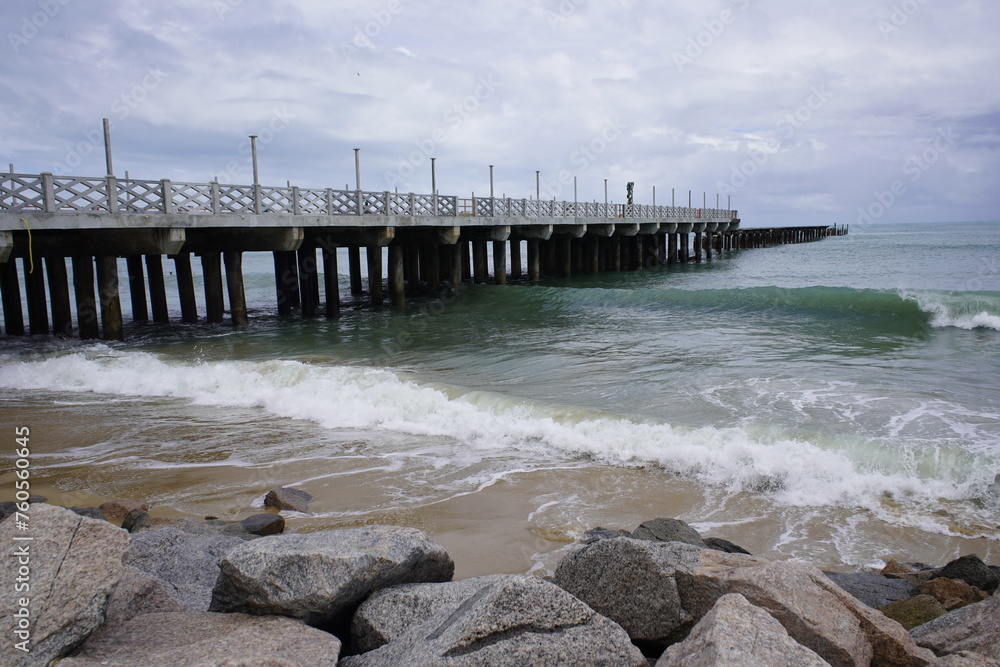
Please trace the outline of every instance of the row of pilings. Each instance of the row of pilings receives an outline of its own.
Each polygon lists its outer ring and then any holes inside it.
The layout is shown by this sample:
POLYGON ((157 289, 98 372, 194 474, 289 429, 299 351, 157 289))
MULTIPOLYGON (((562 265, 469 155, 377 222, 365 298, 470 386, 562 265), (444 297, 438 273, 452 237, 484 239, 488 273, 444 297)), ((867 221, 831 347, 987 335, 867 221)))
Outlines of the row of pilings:
MULTIPOLYGON (((681 263, 709 261, 729 251, 808 241, 847 234, 847 227, 804 227, 749 229, 699 233, 641 233, 638 225, 566 226, 568 231, 533 234, 530 228, 521 228, 512 236, 510 227, 397 228, 369 245, 324 242, 323 233, 309 233, 297 250, 273 250, 278 313, 286 316, 298 311, 304 317, 340 318, 341 304, 337 247, 346 247, 352 305, 404 307, 407 297, 440 287, 528 280, 641 269, 681 263), (362 272, 362 257, 368 272, 362 272)), ((35 255, 20 252, 20 272, 16 255, 0 264, 0 291, 6 335, 74 335, 74 329, 81 339, 123 340, 123 327, 118 256, 69 255, 35 255), (27 328, 21 303, 27 305, 27 328)), ((166 256, 173 264, 182 323, 223 323, 227 310, 234 327, 249 325, 242 270, 242 250, 182 252, 166 256), (203 321, 198 312, 193 259, 200 260, 206 313, 203 321)), ((162 254, 126 255, 128 290, 134 322, 170 323, 162 254)))

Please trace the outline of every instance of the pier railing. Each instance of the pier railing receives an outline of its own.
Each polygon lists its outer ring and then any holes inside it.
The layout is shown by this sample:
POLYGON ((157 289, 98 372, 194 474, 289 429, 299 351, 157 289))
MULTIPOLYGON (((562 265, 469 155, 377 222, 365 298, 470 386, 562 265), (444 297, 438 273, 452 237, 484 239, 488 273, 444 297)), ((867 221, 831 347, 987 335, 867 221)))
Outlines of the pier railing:
POLYGON ((35 174, 1 173, 0 178, 0 212, 39 211, 49 213, 210 214, 354 215, 549 218, 618 218, 660 220, 727 221, 738 218, 737 211, 667 206, 485 197, 465 199, 446 195, 285 187, 176 182, 166 180, 119 179, 113 176, 101 177, 58 176, 47 173, 35 174))

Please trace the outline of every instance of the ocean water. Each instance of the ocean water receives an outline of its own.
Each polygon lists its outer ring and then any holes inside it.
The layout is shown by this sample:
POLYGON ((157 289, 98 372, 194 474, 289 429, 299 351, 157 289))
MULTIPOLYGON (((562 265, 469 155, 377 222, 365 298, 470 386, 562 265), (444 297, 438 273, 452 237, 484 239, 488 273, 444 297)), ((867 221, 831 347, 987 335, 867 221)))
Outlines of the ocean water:
MULTIPOLYGON (((223 325, 130 325, 126 344, 0 338, 0 424, 32 427, 34 490, 65 504, 87 505, 118 495, 147 498, 157 514, 240 518, 257 511, 268 488, 283 484, 313 494, 312 515, 289 515, 289 529, 305 531, 375 522, 417 526, 440 540, 456 559, 459 577, 494 572, 547 572, 581 533, 595 526, 633 528, 644 519, 674 515, 765 557, 801 560, 841 570, 878 565, 889 558, 942 562, 968 552, 1000 564, 1000 223, 871 225, 813 243, 728 252, 709 262, 505 286, 466 286, 456 292, 410 300, 405 311, 348 306, 339 322, 277 317, 270 255, 249 253, 244 261, 252 326, 240 332, 223 325)), ((1 445, 0 488, 13 489, 13 442, 1 445)), ((347 276, 339 277, 347 300, 347 276)))

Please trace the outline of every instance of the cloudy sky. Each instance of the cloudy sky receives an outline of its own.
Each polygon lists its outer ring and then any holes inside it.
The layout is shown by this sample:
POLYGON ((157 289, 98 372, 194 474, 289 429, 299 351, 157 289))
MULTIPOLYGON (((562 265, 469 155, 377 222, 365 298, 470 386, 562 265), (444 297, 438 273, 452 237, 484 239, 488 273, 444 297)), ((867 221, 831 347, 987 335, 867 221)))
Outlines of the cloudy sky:
POLYGON ((248 183, 252 180, 247 135, 258 134, 262 183, 341 188, 355 183, 353 148, 361 148, 363 189, 430 192, 430 157, 437 158, 438 190, 444 194, 489 194, 489 165, 495 165, 496 195, 534 196, 536 169, 541 172, 542 197, 572 200, 575 175, 581 200, 603 200, 605 178, 613 201, 623 201, 626 181, 635 181, 638 203, 667 203, 674 187, 678 204, 731 198, 746 225, 975 220, 1000 220, 1000 4, 992 0, 465 0, 311 1, 301 0, 5 0, 0 7, 3 65, 0 69, 0 159, 21 171, 100 176, 105 172, 100 119, 112 119, 115 173, 141 178, 248 183))

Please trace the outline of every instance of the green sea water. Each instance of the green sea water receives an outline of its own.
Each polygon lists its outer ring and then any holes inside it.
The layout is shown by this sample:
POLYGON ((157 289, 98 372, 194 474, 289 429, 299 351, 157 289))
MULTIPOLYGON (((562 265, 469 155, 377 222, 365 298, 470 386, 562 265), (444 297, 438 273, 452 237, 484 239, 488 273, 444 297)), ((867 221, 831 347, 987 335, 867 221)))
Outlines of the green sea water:
MULTIPOLYGON (((45 441, 33 465, 39 485, 84 499, 137 494, 177 513, 240 515, 274 485, 296 485, 318 496, 314 520, 329 526, 371 521, 412 523, 458 545, 476 540, 477 520, 496 516, 488 532, 497 544, 518 546, 502 565, 511 571, 550 567, 551 555, 594 524, 630 527, 650 514, 680 516, 704 530, 749 541, 764 555, 863 565, 932 545, 938 558, 972 549, 993 557, 1000 539, 1000 243, 998 223, 872 225, 817 242, 729 252, 704 263, 501 286, 482 285, 411 299, 403 311, 348 304, 340 321, 277 317, 271 256, 251 253, 243 259, 252 326, 236 333, 226 326, 130 325, 126 344, 0 339, 0 415, 5 426, 29 422, 45 441)), ((13 460, 6 456, 0 481, 9 478, 13 460)), ((350 303, 347 275, 341 276, 342 297, 350 303)))

